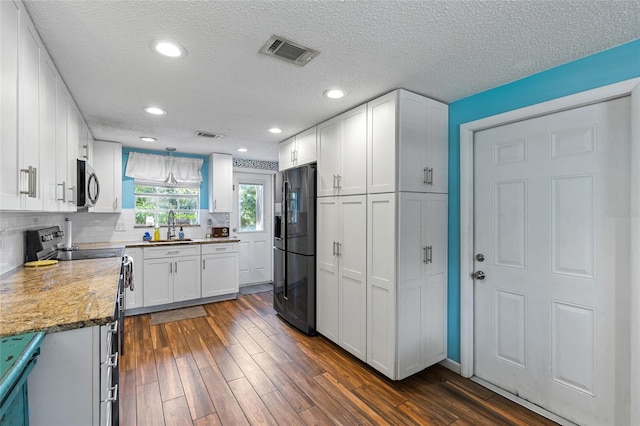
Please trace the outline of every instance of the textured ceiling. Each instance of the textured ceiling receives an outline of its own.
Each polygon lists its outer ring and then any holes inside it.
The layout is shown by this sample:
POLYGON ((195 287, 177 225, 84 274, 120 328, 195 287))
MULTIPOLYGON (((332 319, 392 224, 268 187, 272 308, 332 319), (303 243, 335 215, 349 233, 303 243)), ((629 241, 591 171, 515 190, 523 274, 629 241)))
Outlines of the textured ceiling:
POLYGON ((38 1, 26 0, 25 6, 96 139, 122 142, 126 146, 160 150, 173 145, 181 152, 197 153, 226 152, 244 158, 277 160, 277 142, 387 91, 402 87, 447 103, 632 40, 640 38, 640 1, 314 1, 38 1), (256 53, 273 33, 320 51, 320 55, 303 68, 256 53), (176 61, 158 56, 149 48, 152 39, 173 39, 185 47, 189 55, 176 61), (326 100, 321 93, 332 87, 341 87, 349 93, 341 100, 326 100), (144 105, 159 105, 169 113, 161 117, 150 116, 142 111, 144 105), (193 135, 198 129, 228 135, 222 140, 203 139, 193 135), (266 128, 276 125, 284 129, 281 135, 267 134, 266 128), (137 137, 147 135, 159 138, 155 143, 142 143, 137 137), (237 154, 237 147, 248 147, 248 153, 237 154))

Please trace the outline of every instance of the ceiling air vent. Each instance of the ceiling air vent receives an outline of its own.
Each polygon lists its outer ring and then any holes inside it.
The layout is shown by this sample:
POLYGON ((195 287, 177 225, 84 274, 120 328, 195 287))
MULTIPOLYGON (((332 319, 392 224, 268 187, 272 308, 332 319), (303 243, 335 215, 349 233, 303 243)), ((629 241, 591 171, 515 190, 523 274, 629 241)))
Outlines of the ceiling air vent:
POLYGON ((301 66, 304 66, 319 54, 320 52, 306 47, 292 41, 276 35, 273 35, 258 52, 301 66))
POLYGON ((222 134, 219 134, 202 131, 196 131, 196 135, 202 137, 216 139, 220 139, 224 137, 226 135, 222 134))

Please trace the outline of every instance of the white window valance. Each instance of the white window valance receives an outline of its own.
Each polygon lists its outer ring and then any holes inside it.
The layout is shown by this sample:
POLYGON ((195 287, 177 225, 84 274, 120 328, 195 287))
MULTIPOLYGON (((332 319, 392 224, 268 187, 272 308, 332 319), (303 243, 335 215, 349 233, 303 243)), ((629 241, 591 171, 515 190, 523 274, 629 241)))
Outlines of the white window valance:
POLYGON ((180 187, 198 187, 203 180, 201 170, 203 163, 203 159, 174 156, 150 154, 135 152, 129 152, 128 159, 125 175, 134 178, 137 183, 145 185, 164 186, 170 171, 172 172, 180 187))

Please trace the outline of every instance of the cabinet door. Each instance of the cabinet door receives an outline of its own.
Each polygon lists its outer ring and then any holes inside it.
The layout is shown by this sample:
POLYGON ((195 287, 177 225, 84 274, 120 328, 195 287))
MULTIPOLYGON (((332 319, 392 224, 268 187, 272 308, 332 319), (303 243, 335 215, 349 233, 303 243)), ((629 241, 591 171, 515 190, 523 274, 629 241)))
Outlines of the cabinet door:
POLYGON ((213 153, 210 157, 210 189, 209 212, 231 212, 233 209, 233 160, 231 154, 223 154, 213 153))
POLYGON ((427 142, 426 146, 427 150, 425 163, 428 167, 433 168, 428 186, 428 192, 439 193, 448 193, 448 105, 429 99, 427 99, 427 142))
POLYGON ((58 200, 60 192, 57 185, 56 156, 56 107, 57 73, 50 59, 44 53, 41 55, 40 78, 40 129, 40 176, 42 184, 43 200, 43 209, 46 211, 57 211, 60 209, 58 200))
POLYGON ((67 202, 70 206, 69 209, 73 211, 77 210, 77 160, 79 157, 78 147, 80 135, 79 121, 78 119, 79 113, 71 96, 68 96, 67 115, 67 158, 68 164, 67 173, 68 189, 67 202))
POLYGON ((62 79, 58 77, 56 87, 56 109, 55 113, 56 121, 55 127, 56 143, 56 184, 60 211, 75 211, 77 208, 68 202, 69 195, 69 188, 76 184, 69 181, 69 167, 71 166, 68 151, 68 133, 67 129, 68 125, 68 96, 62 79))
MULTIPOLYGON (((18 119, 20 131, 19 135, 21 155, 21 170, 33 169, 31 180, 34 187, 31 195, 23 194, 23 209, 28 210, 42 211, 43 205, 39 158, 40 147, 39 136, 39 97, 40 75, 40 47, 36 31, 32 26, 26 13, 21 13, 20 30, 19 100, 19 114, 18 119)), ((29 178, 26 172, 21 173, 22 182, 20 186, 24 192, 29 186, 29 178)))
POLYGON ((427 242, 428 208, 426 201, 426 194, 420 193, 399 193, 399 222, 397 302, 398 310, 397 329, 398 363, 397 370, 399 379, 406 377, 425 368, 425 346, 428 299, 426 288, 427 276, 427 242))
POLYGON ((340 169, 338 175, 338 190, 340 195, 347 195, 366 194, 367 178, 366 172, 367 166, 367 112, 366 105, 362 105, 340 116, 341 127, 341 142, 340 169))
POLYGON ((396 106, 398 91, 395 91, 367 103, 368 126, 367 139, 367 193, 375 193, 394 192, 396 188, 396 169, 397 165, 396 154, 397 145, 396 134, 396 106))
POLYGON ((165 304, 173 302, 173 281, 174 259, 150 259, 144 261, 143 276, 144 284, 143 303, 145 307, 165 304))
POLYGON ((315 162, 317 158, 316 155, 317 137, 316 126, 295 136, 296 142, 295 167, 315 162))
POLYGON ((234 294, 239 291, 238 273, 239 269, 239 261, 237 253, 226 253, 226 254, 202 256, 202 298, 207 297, 234 294))
POLYGON ((0 61, 0 123, 0 149, 2 153, 0 160, 2 175, 0 182, 0 210, 20 210, 20 196, 19 192, 20 176, 20 153, 18 135, 18 58, 20 9, 13 1, 0 1, 0 46, 2 57, 0 61))
POLYGON ((173 301, 176 302, 201 298, 201 284, 200 261, 200 256, 192 256, 190 257, 183 257, 174 259, 173 276, 173 301))
POLYGON ((447 350, 446 330, 447 302, 447 228, 448 196, 443 194, 426 194, 426 223, 422 226, 425 230, 425 245, 428 249, 426 266, 425 303, 423 322, 425 326, 425 355, 424 368, 434 364, 446 358, 447 350))
POLYGON ((144 306, 143 298, 144 290, 144 275, 143 252, 143 248, 128 248, 125 253, 133 258, 134 266, 134 279, 133 290, 130 288, 125 290, 125 309, 130 309, 139 308, 144 306))
POLYGON ((279 170, 282 171, 294 167, 294 157, 296 142, 295 136, 283 141, 279 145, 279 170))
POLYGON ((121 176, 122 172, 122 163, 121 144, 111 142, 95 141, 93 147, 93 154, 101 160, 93 166, 100 181, 100 195, 94 208, 90 208, 90 212, 116 212, 121 211, 121 196, 122 180, 121 176))
POLYGON ((367 205, 365 195, 339 197, 340 237, 337 252, 339 260, 339 307, 340 311, 339 338, 339 345, 362 360, 366 360, 367 317, 366 312, 367 305, 366 300, 367 291, 366 284, 366 248, 367 236, 366 221, 367 215, 366 211, 367 205))
POLYGON ((339 206, 337 197, 327 197, 317 199, 317 229, 322 231, 317 233, 316 241, 317 283, 317 331, 334 342, 339 343, 339 284, 338 257, 336 251, 336 244, 339 240, 340 223, 339 218, 339 206))
POLYGON ((341 146, 342 142, 341 136, 342 130, 342 124, 339 116, 317 126, 317 158, 318 162, 317 167, 317 197, 337 195, 337 188, 336 177, 339 171, 342 160, 342 150, 341 146))
POLYGON ((396 194, 391 193, 367 195, 367 363, 390 378, 395 379, 396 329, 396 266, 395 262, 396 232, 396 194))

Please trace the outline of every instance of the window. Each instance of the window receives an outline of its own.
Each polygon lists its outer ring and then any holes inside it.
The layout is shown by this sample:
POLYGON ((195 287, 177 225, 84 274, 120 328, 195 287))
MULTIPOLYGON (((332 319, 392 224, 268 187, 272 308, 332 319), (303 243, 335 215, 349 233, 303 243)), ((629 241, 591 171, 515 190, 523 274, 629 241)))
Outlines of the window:
POLYGON ((238 208, 239 216, 238 220, 239 226, 239 232, 251 232, 264 231, 263 211, 264 207, 264 185, 253 183, 240 183, 239 186, 238 208))
POLYGON ((154 186, 135 184, 135 208, 136 226, 153 226, 156 224, 167 225, 168 221, 168 214, 171 209, 175 212, 176 223, 179 225, 199 225, 199 188, 189 187, 171 187, 154 186))

